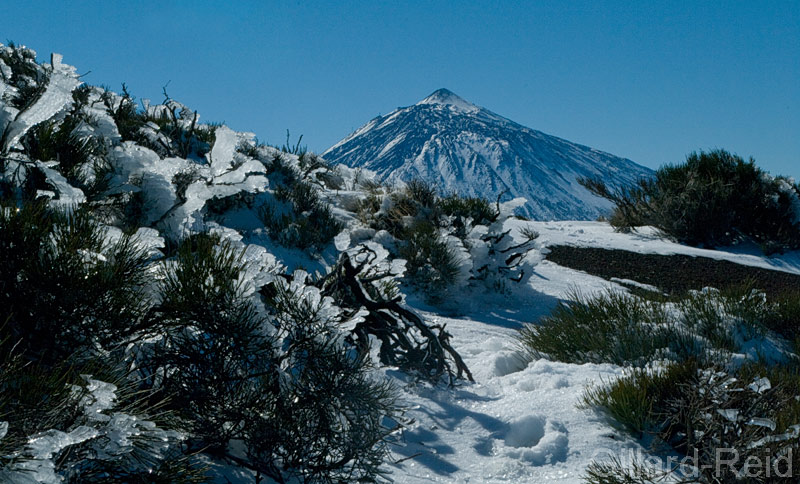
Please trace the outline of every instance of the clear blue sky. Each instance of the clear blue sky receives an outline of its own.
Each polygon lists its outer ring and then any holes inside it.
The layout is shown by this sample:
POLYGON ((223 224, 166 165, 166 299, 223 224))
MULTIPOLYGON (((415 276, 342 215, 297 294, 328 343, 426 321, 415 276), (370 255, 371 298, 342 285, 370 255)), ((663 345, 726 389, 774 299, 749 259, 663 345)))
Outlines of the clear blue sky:
POLYGON ((776 1, 663 2, 497 1, 493 2, 381 1, 37 1, 3 1, 0 11, 0 41, 11 40, 35 49, 44 60, 51 51, 59 52, 81 72, 92 71, 84 80, 118 90, 124 81, 135 96, 161 100, 161 87, 169 82, 168 93, 198 111, 206 121, 223 121, 236 130, 254 131, 261 141, 283 144, 286 128, 319 153, 373 117, 416 102, 443 86, 468 100, 530 127, 652 166, 681 161, 694 149, 724 148, 755 160, 774 174, 800 175, 800 0, 776 1))

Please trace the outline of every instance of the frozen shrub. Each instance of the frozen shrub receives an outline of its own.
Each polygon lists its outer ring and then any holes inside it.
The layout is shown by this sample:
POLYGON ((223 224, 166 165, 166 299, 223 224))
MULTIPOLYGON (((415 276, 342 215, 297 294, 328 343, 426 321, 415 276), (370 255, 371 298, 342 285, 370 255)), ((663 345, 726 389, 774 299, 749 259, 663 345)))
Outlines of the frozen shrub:
POLYGON ((268 230, 271 237, 282 245, 289 247, 320 250, 330 243, 333 239, 345 226, 334 216, 329 205, 319 198, 318 189, 311 184, 301 180, 295 180, 287 186, 281 186, 275 193, 277 202, 265 204, 259 212, 260 219, 268 230))
POLYGON ((46 161, 58 161, 56 168, 70 184, 84 191, 92 199, 98 198, 108 187, 109 177, 113 171, 108 161, 104 158, 105 150, 101 142, 92 137, 82 136, 76 133, 76 128, 85 121, 80 113, 81 105, 76 105, 73 111, 61 122, 45 121, 33 126, 20 141, 25 148, 27 156, 33 160, 46 161))
POLYGON ((617 205, 609 222, 619 229, 625 230, 644 225, 652 225, 683 243, 710 247, 733 244, 745 239, 750 239, 761 245, 765 253, 800 248, 800 191, 794 181, 781 177, 773 177, 756 166, 753 158, 748 161, 721 149, 709 152, 691 153, 684 164, 664 166, 658 170, 653 178, 641 180, 638 185, 610 191, 601 180, 585 179, 580 182, 594 193, 612 201, 617 205))
POLYGON ((413 180, 400 190, 384 194, 379 189, 372 189, 366 198, 359 203, 358 219, 375 229, 388 231, 395 239, 392 249, 395 256, 408 260, 407 271, 410 282, 426 295, 429 302, 438 303, 445 300, 449 291, 466 286, 475 280, 484 283, 484 287, 503 292, 507 287, 507 282, 520 282, 528 278, 533 261, 527 255, 536 248, 536 233, 521 231, 522 240, 516 240, 503 223, 512 216, 513 208, 521 199, 493 206, 485 199, 464 197, 454 194, 441 197, 433 186, 422 181, 413 180))
POLYGON ((240 256, 229 244, 219 244, 218 237, 202 234, 187 239, 179 246, 175 261, 166 267, 161 285, 162 301, 156 308, 161 339, 153 351, 152 359, 148 364, 152 375, 162 374, 158 387, 169 397, 169 405, 190 422, 191 434, 205 445, 222 450, 231 438, 241 438, 244 413, 250 409, 268 408, 274 396, 268 391, 268 379, 275 371, 272 355, 272 341, 265 332, 265 321, 251 301, 243 296, 243 287, 239 275, 243 268, 240 256))
POLYGON ((36 63, 36 52, 23 46, 17 46, 12 42, 7 46, 0 45, 0 60, 7 69, 2 72, 2 81, 13 88, 4 93, 2 101, 8 102, 13 107, 22 110, 30 106, 41 93, 48 81, 47 72, 36 63))
POLYGON ((602 387, 589 389, 583 398, 588 405, 597 405, 638 437, 648 434, 656 438, 655 445, 664 445, 685 459, 667 469, 659 469, 661 475, 635 462, 629 465, 618 460, 610 462, 595 462, 588 468, 586 481, 592 483, 615 482, 658 482, 672 472, 681 471, 681 476, 696 482, 741 482, 744 476, 748 482, 793 482, 791 471, 800 461, 796 451, 800 442, 800 428, 796 421, 799 405, 795 397, 798 381, 797 375, 778 369, 747 366, 735 371, 715 367, 705 368, 692 360, 681 364, 672 364, 662 370, 637 370, 602 387), (626 476, 638 476, 639 480, 625 480, 626 476))
POLYGON ((133 238, 125 236, 112 243, 107 241, 103 231, 86 210, 80 209, 69 212, 50 209, 42 201, 18 206, 5 203, 0 204, 0 260, 3 270, 0 275, 0 321, 6 321, 0 329, 0 337, 7 337, 6 344, 16 345, 28 358, 59 362, 73 354, 96 351, 97 347, 112 350, 138 329, 147 308, 146 300, 143 296, 145 256, 137 247, 133 238))
POLYGON ((306 285, 302 274, 298 274, 292 282, 278 280, 272 287, 268 303, 275 317, 274 323, 281 348, 275 356, 274 398, 266 412, 259 416, 250 416, 245 428, 248 453, 256 470, 280 482, 292 477, 305 482, 349 482, 374 480, 380 473, 379 468, 387 451, 385 438, 394 429, 386 424, 396 412, 394 389, 388 382, 377 379, 372 375, 367 357, 356 353, 345 339, 346 333, 337 326, 342 322, 339 309, 315 287, 306 285))
POLYGON ((219 125, 215 124, 199 124, 197 112, 170 98, 165 90, 163 104, 144 104, 143 109, 139 109, 134 98, 123 83, 122 90, 124 94, 118 95, 109 91, 103 92, 102 99, 108 113, 114 121, 123 140, 130 140, 152 149, 164 157, 177 157, 185 158, 194 157, 200 159, 209 152, 215 141, 215 132, 219 125))
POLYGON ((36 362, 23 362, 21 354, 7 354, 0 363, 0 465, 0 482, 32 482, 54 483, 67 482, 169 482, 190 483, 206 481, 204 469, 190 456, 184 456, 181 450, 182 435, 169 429, 172 422, 170 416, 148 402, 149 392, 137 389, 133 382, 103 359, 85 361, 78 365, 60 364, 48 367, 36 362), (90 373, 102 375, 103 380, 95 379, 90 373))
POLYGON ((227 458, 281 483, 292 477, 311 482, 336 482, 375 477, 386 451, 385 439, 391 429, 383 421, 394 413, 393 391, 386 382, 374 379, 367 359, 359 356, 345 340, 339 309, 315 287, 306 285, 306 274, 298 272, 291 284, 278 277, 263 292, 268 295, 263 308, 244 277, 245 267, 239 251, 216 237, 203 234, 189 238, 179 247, 175 261, 166 267, 162 286, 162 302, 156 308, 160 338, 146 364, 151 380, 168 398, 167 405, 182 417, 190 431, 191 447, 227 458), (244 441, 246 458, 228 449, 232 440, 244 441))

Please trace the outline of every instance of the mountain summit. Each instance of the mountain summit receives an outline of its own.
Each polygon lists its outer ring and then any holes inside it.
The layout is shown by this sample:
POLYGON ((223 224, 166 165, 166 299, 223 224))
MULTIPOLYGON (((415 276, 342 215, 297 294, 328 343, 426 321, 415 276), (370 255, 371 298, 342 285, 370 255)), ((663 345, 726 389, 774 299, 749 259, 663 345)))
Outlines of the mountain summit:
POLYGON ((479 107, 465 100, 447 89, 443 88, 436 91, 418 103, 417 106, 422 105, 445 105, 466 112, 474 112, 480 110, 479 107))
POLYGON ((493 200, 500 196, 504 200, 523 196, 529 201, 519 209, 522 214, 538 220, 594 219, 611 209, 611 203, 590 193, 575 180, 580 177, 599 177, 612 187, 634 182, 640 178, 650 176, 652 171, 631 161, 528 128, 467 101, 447 89, 439 89, 413 106, 405 107, 375 118, 322 154, 328 161, 374 170, 383 181, 394 182, 419 178, 434 183, 446 192, 454 191, 466 196, 481 196, 493 200))

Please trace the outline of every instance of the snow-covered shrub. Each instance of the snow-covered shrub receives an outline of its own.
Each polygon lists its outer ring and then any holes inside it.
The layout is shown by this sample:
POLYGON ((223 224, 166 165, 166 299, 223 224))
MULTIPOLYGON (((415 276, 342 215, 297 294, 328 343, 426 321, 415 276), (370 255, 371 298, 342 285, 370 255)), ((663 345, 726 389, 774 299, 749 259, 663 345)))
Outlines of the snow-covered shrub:
POLYGON ((156 307, 157 331, 161 337, 146 365, 155 385, 169 398, 169 405, 189 422, 192 437, 213 449, 223 449, 232 438, 241 438, 245 412, 269 407, 272 399, 266 381, 274 369, 272 350, 273 342, 266 332, 266 322, 250 299, 244 297, 243 281, 239 277, 243 269, 240 253, 217 237, 201 234, 186 239, 178 249, 176 259, 166 266, 160 286, 162 300, 156 307))
POLYGON ((48 82, 47 74, 36 61, 36 52, 23 46, 17 46, 11 41, 7 47, 0 44, 0 73, 2 81, 10 88, 0 91, 0 98, 18 110, 23 110, 32 104, 48 82))
POLYGON ((407 259, 407 273, 412 283, 425 294, 429 301, 435 303, 444 300, 450 292, 467 286, 473 281, 484 281, 485 287, 503 290, 508 282, 521 282, 530 276, 533 263, 529 253, 536 248, 534 233, 521 233, 521 240, 516 240, 504 225, 521 199, 493 206, 486 200, 455 195, 440 196, 434 187, 419 180, 413 180, 400 190, 385 194, 380 190, 372 190, 359 206, 359 218, 373 229, 388 232, 392 240, 388 244, 395 256, 407 259))
POLYGON ((27 358, 57 362, 82 353, 113 349, 136 331, 143 319, 147 306, 144 295, 146 255, 137 246, 135 238, 123 236, 114 241, 107 240, 106 233, 92 218, 88 210, 78 209, 69 212, 48 208, 43 200, 18 206, 7 202, 0 203, 0 319, 0 339, 5 345, 16 346, 27 358))
POLYGON ((320 198, 317 187, 310 183, 301 179, 293 179, 287 184, 279 186, 275 192, 276 202, 265 204, 261 209, 259 215, 271 238, 287 247, 321 250, 345 227, 333 214, 330 205, 320 198))
POLYGON ((384 440, 392 429, 384 425, 384 418, 394 414, 393 393, 387 383, 373 378, 367 359, 360 356, 346 340, 339 309, 315 287, 308 285, 305 273, 296 273, 291 283, 275 276, 267 287, 265 305, 261 304, 239 250, 215 236, 201 234, 187 239, 179 248, 175 260, 167 264, 161 285, 162 301, 155 309, 159 339, 144 362, 149 380, 168 397, 167 404, 187 422, 192 447, 227 458, 281 483, 292 477, 315 482, 337 482, 374 476, 386 452, 384 440), (245 444, 241 452, 232 446, 236 440, 245 444))
POLYGON ((393 429, 392 417, 396 412, 394 390, 390 383, 378 379, 371 373, 368 355, 360 355, 346 340, 347 333, 340 325, 351 326, 354 321, 344 320, 340 309, 316 287, 307 285, 306 274, 296 273, 292 281, 277 280, 270 288, 267 304, 274 317, 275 336, 279 345, 273 358, 274 371, 269 382, 273 400, 262 414, 249 415, 245 427, 247 452, 254 469, 281 482, 291 477, 306 482, 353 482, 373 479, 380 474, 379 468, 387 451, 385 439, 393 429))
POLYGON ((653 178, 641 180, 638 185, 611 192, 601 180, 592 179, 580 180, 591 192, 615 202, 616 207, 610 221, 618 229, 627 230, 644 225, 654 226, 683 243, 710 247, 733 244, 745 239, 750 239, 759 244, 766 253, 800 248, 800 190, 793 180, 782 177, 773 177, 756 166, 752 158, 748 161, 722 150, 689 154, 684 164, 664 166, 658 170, 653 178))
POLYGON ((599 407, 639 438, 648 435, 654 437, 654 445, 662 451, 669 449, 681 457, 665 468, 651 469, 636 462, 595 462, 588 468, 586 480, 591 483, 635 482, 659 482, 671 474, 695 482, 794 482, 791 469, 796 469, 800 459, 796 452, 800 443, 800 404, 795 397, 800 382, 797 373, 780 368, 768 368, 758 365, 749 365, 736 370, 698 365, 696 361, 690 360, 680 364, 672 364, 660 369, 640 369, 598 388, 590 388, 583 397, 586 404, 599 407), (625 480, 626 476, 640 480, 625 480))
POLYGON ((182 448, 183 435, 170 429, 171 417, 149 403, 150 393, 139 389, 101 358, 76 365, 63 363, 53 366, 45 366, 37 362, 24 362, 21 354, 4 354, 0 367, 0 481, 12 483, 111 482, 177 482, 184 483, 205 482, 205 471, 192 457, 183 455, 182 448), (112 383, 96 379, 86 372, 100 373, 112 383))
POLYGON ((164 92, 163 104, 151 105, 147 102, 143 103, 143 109, 139 109, 135 99, 128 91, 127 87, 123 84, 123 95, 118 95, 109 91, 104 91, 100 99, 117 127, 123 141, 134 141, 155 151, 164 157, 177 157, 185 158, 196 157, 202 159, 211 149, 214 143, 217 124, 199 124, 197 112, 172 99, 164 92))
POLYGON ((46 120, 30 128, 20 141, 29 159, 44 162, 57 160, 56 170, 72 185, 82 190, 90 200, 99 196, 108 188, 108 180, 112 169, 105 156, 105 145, 95 137, 83 135, 80 130, 85 123, 92 122, 82 110, 86 102, 85 96, 80 94, 86 90, 76 89, 73 93, 73 106, 63 120, 46 120))

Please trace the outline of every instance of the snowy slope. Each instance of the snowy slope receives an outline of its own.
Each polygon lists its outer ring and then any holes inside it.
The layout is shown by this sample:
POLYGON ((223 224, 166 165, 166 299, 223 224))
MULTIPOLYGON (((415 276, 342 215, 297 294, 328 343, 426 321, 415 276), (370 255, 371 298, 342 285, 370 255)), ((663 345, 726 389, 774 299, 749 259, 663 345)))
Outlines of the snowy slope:
POLYGON ((503 192, 503 198, 525 197, 529 203, 519 210, 525 215, 538 220, 594 219, 610 210, 610 203, 591 194, 576 182, 577 177, 599 177, 612 186, 629 183, 649 175, 652 171, 631 161, 580 145, 525 127, 465 100, 445 89, 440 89, 413 106, 398 109, 388 115, 375 118, 322 154, 327 160, 353 167, 364 167, 375 171, 382 180, 393 182, 421 178, 436 184, 445 191, 456 191, 463 195, 478 196, 494 199, 503 192))
MULTIPOLYGON (((538 264, 529 283, 509 296, 465 296, 461 302, 464 314, 455 318, 427 312, 427 318, 445 323, 454 336, 454 343, 474 373, 476 383, 449 390, 405 384, 403 398, 411 407, 409 414, 416 422, 403 436, 403 445, 395 447, 393 456, 400 463, 388 466, 396 483, 419 484, 431 482, 464 483, 581 483, 586 467, 594 460, 615 456, 623 459, 651 457, 659 462, 642 444, 615 428, 604 415, 580 406, 580 399, 587 386, 598 385, 624 374, 625 368, 607 364, 569 364, 542 359, 526 362, 519 358, 515 329, 548 313, 558 301, 568 299, 576 289, 585 295, 611 291, 628 292, 622 285, 544 260, 538 264)), ((777 269, 800 274, 800 252, 796 251, 773 257, 755 255, 739 249, 707 250, 688 247, 664 239, 651 230, 630 234, 614 232, 607 224, 596 222, 538 222, 510 221, 506 227, 516 232, 527 226, 540 232, 541 246, 568 244, 579 247, 602 247, 645 253, 705 256, 757 267, 777 269)))

